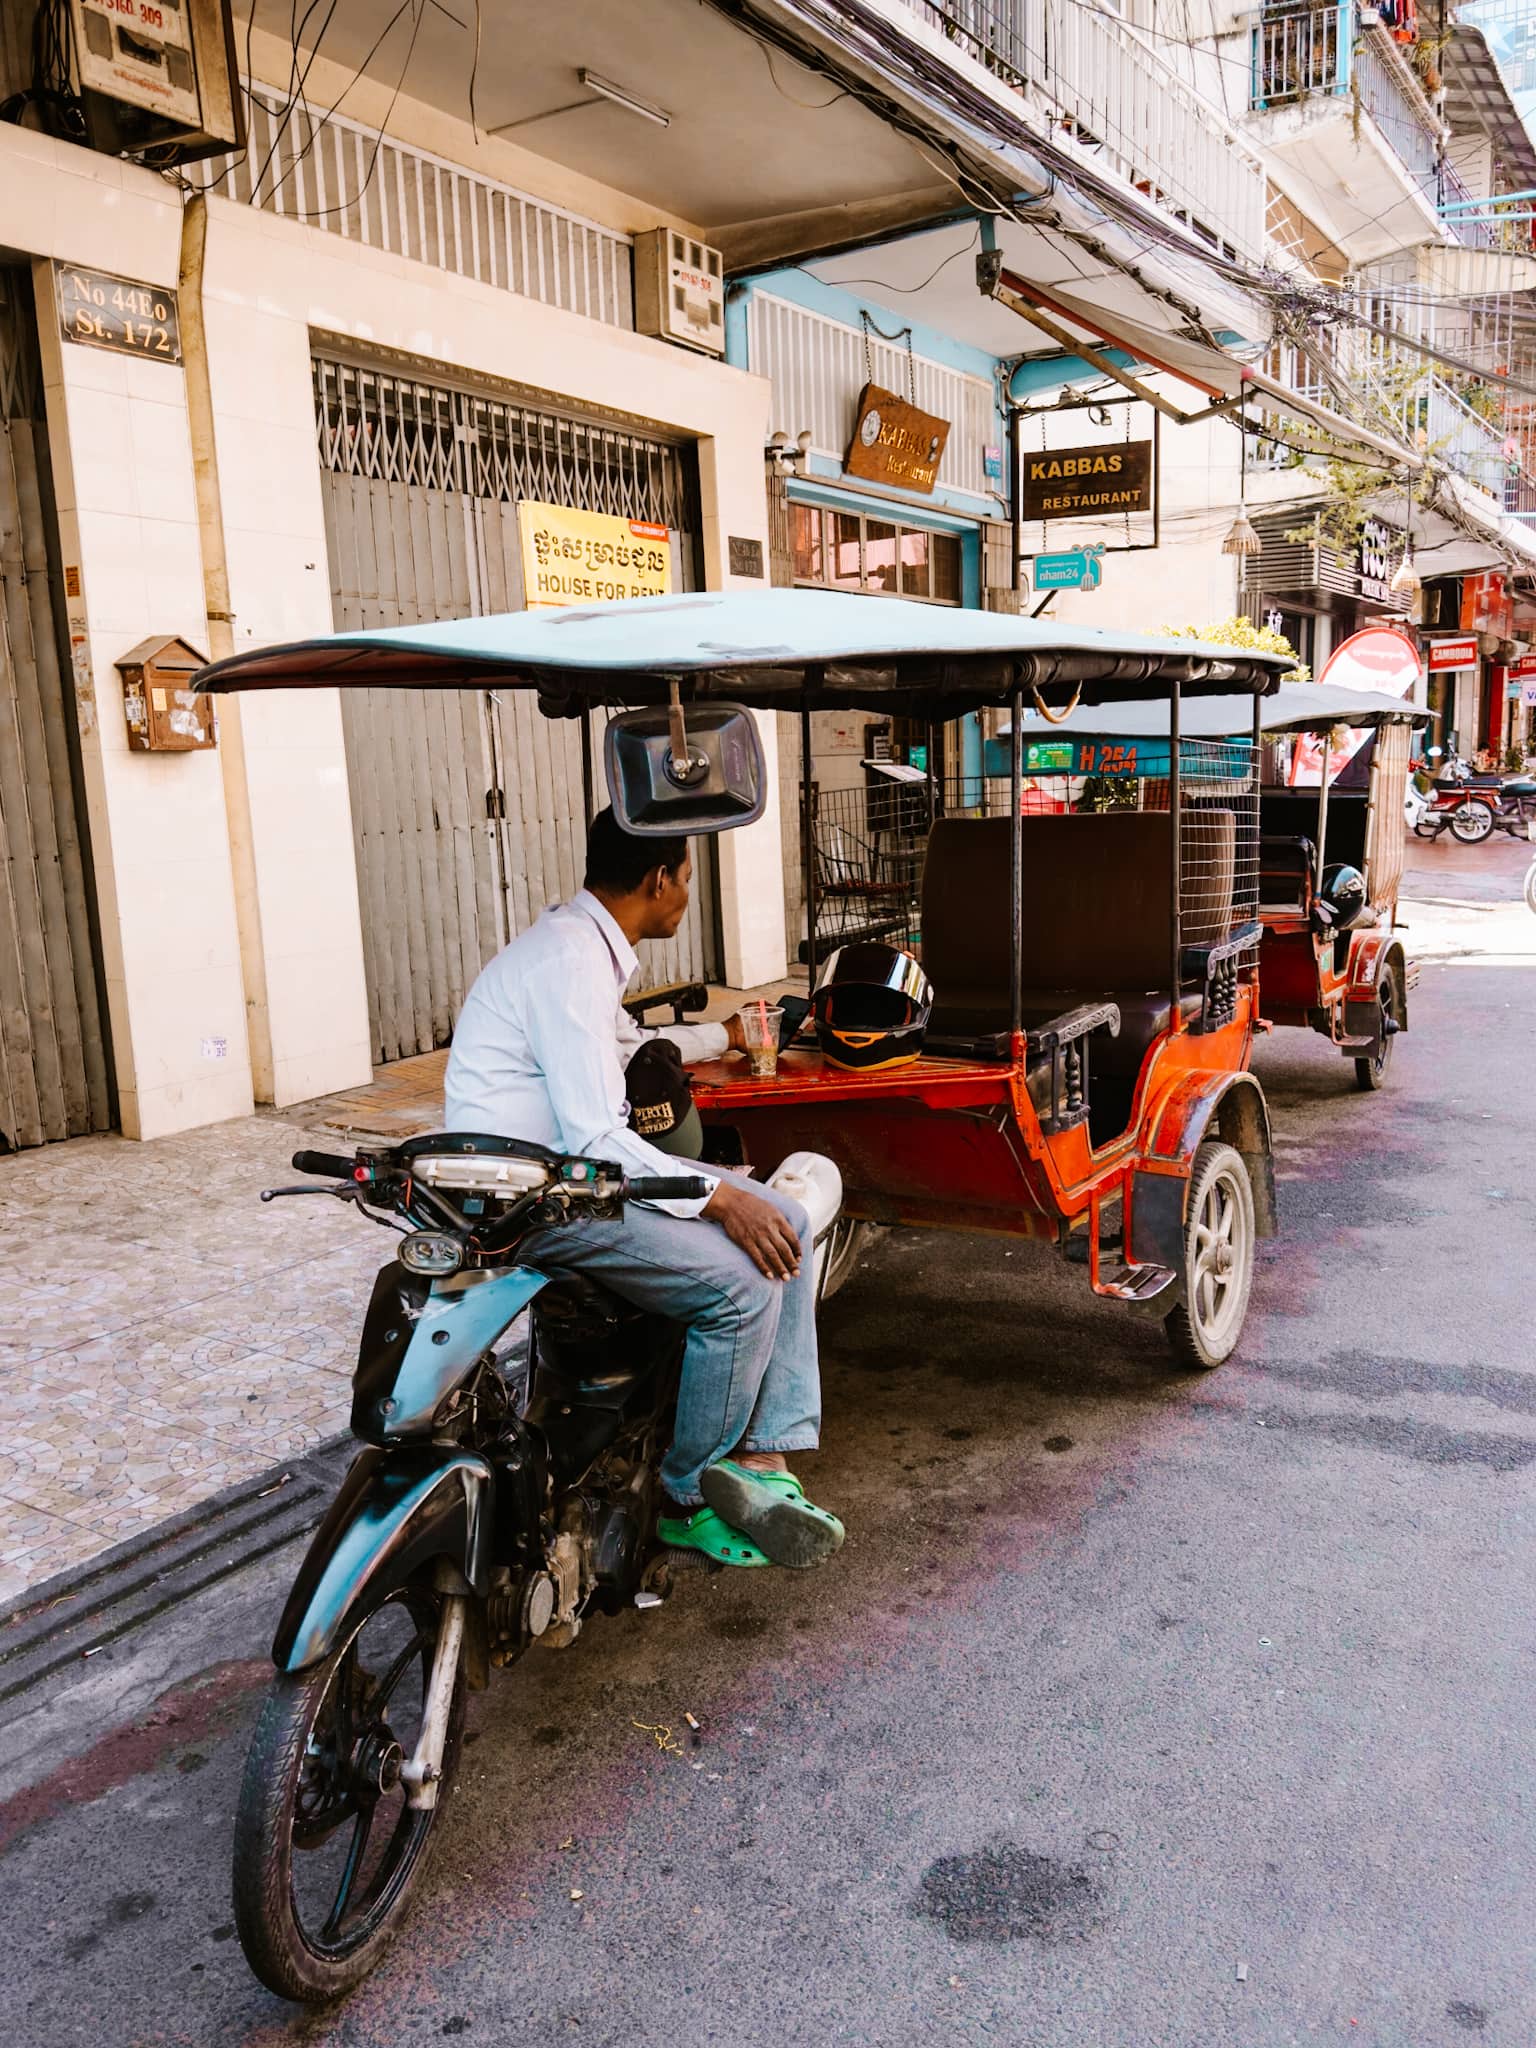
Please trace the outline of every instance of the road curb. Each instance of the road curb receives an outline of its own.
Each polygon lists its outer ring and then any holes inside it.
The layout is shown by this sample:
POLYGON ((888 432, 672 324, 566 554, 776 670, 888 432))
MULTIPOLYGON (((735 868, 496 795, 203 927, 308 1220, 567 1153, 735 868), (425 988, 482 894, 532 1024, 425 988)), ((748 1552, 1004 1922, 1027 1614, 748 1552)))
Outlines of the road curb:
POLYGON ((220 1492, 0 1606, 0 1711, 5 1710, 53 1676, 137 1630, 208 1587, 309 1534, 333 1496, 341 1472, 355 1447, 350 1436, 336 1435, 299 1459, 286 1461, 220 1492))

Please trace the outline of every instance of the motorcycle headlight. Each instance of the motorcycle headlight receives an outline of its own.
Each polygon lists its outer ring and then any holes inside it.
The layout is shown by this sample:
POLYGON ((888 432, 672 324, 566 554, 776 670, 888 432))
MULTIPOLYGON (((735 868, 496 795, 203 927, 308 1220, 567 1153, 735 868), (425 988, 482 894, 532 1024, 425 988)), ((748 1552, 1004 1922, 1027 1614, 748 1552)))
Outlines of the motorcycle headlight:
POLYGON ((404 1237, 397 1253, 402 1264, 414 1274, 430 1276, 445 1276, 457 1272, 463 1264, 464 1252, 458 1240, 445 1233, 417 1232, 404 1237))

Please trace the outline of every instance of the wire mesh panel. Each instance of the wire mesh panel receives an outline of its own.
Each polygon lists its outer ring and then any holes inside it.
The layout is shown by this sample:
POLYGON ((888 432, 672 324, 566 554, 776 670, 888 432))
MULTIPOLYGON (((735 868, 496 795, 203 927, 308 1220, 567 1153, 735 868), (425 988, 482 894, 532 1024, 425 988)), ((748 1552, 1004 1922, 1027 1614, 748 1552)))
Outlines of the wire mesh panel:
MULTIPOLYGON (((857 938, 880 939, 899 947, 922 947, 924 859, 936 819, 1007 819, 1011 785, 1006 773, 898 781, 872 769, 861 788, 812 791, 816 954, 857 938)), ((1179 941, 1186 949, 1224 944, 1257 916, 1259 885, 1258 807, 1254 748, 1244 740, 1183 740, 1181 750, 1179 941)), ((1074 737, 1026 744, 1019 810, 1025 819, 1109 817, 1118 814, 1169 814, 1170 748, 1168 740, 1118 742, 1074 737)), ((1089 841, 1084 835, 1026 831, 1025 893, 1072 891, 1089 841)), ((1007 877, 993 878, 997 903, 978 906, 978 914, 1007 913, 1007 877)), ((1137 841, 1139 859, 1154 842, 1163 846, 1171 883, 1171 833, 1159 840, 1155 833, 1137 841)), ((1103 842, 1118 849, 1123 835, 1103 842)))

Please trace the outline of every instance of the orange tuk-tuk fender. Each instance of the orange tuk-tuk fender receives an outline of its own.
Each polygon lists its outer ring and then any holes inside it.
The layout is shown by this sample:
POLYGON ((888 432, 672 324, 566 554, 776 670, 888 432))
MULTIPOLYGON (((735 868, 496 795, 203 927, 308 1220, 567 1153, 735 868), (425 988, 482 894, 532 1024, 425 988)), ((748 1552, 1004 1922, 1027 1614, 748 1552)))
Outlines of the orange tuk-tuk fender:
POLYGON ((1180 1272, 1183 1268, 1185 1213, 1190 1175, 1197 1150, 1213 1131, 1243 1157, 1252 1189, 1257 1235, 1271 1238, 1279 1233, 1269 1113, 1259 1082, 1250 1074, 1197 1069, 1183 1073, 1149 1109, 1146 1124, 1148 1142, 1132 1174, 1127 1256, 1135 1264, 1161 1265, 1180 1272))
POLYGON ((1343 1014, 1344 1036, 1350 1040, 1369 1040, 1374 1044, 1380 1034, 1380 984, 1383 974, 1391 969, 1396 1021, 1400 1029, 1407 1029, 1407 962, 1401 942, 1391 931, 1362 931, 1353 935, 1348 961, 1343 1014))

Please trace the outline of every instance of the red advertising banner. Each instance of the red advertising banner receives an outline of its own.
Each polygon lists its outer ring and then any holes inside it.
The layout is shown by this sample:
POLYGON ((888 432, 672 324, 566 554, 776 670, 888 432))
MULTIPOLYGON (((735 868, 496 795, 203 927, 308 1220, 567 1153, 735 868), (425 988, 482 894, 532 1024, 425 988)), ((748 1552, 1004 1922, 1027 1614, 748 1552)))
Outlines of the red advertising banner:
POLYGON ((1479 646, 1475 634, 1428 641, 1427 662, 1430 673, 1444 672, 1476 667, 1479 659, 1479 646))

